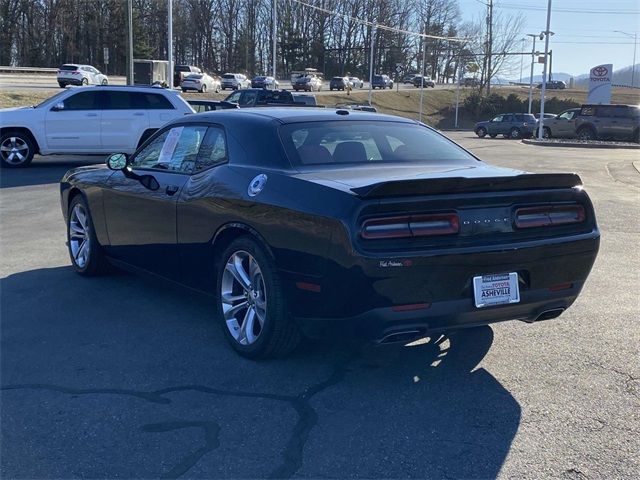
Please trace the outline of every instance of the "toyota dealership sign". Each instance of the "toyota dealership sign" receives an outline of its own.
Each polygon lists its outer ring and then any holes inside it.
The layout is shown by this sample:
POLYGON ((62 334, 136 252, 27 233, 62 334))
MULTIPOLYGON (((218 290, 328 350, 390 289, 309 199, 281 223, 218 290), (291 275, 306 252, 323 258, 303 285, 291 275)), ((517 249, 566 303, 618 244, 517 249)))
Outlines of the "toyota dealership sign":
POLYGON ((611 92, 613 69, 613 64, 606 64, 593 67, 590 71, 589 92, 588 94, 587 103, 596 104, 607 104, 611 102, 611 92))

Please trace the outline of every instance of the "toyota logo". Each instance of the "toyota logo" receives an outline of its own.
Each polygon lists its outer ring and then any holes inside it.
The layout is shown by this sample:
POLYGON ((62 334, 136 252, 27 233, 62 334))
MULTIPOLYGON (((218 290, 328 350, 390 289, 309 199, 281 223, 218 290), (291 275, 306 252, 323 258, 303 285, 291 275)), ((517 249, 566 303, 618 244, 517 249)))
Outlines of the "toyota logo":
POLYGON ((602 77, 607 75, 608 74, 608 70, 606 67, 602 66, 597 66, 599 67, 594 67, 592 70, 593 75, 597 77, 602 77))

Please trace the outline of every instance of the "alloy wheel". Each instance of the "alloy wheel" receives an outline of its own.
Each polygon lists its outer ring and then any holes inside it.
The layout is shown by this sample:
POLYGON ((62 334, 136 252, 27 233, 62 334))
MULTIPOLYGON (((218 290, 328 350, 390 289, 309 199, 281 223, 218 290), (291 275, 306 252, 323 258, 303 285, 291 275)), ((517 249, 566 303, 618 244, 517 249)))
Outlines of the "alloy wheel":
POLYGON ((225 323, 233 338, 241 345, 250 345, 256 342, 263 330, 267 313, 267 302, 264 278, 258 262, 250 253, 241 250, 233 253, 228 259, 222 276, 220 298, 225 323))
POLYGON ((23 139, 17 136, 13 136, 5 139, 0 146, 0 154, 2 155, 2 159, 7 163, 11 165, 19 165, 26 161, 29 156, 30 150, 28 143, 23 139))
POLYGON ((79 268, 83 269, 87 264, 89 260, 90 246, 90 239, 88 217, 85 208, 81 203, 77 203, 72 210, 69 220, 69 246, 74 261, 79 268))

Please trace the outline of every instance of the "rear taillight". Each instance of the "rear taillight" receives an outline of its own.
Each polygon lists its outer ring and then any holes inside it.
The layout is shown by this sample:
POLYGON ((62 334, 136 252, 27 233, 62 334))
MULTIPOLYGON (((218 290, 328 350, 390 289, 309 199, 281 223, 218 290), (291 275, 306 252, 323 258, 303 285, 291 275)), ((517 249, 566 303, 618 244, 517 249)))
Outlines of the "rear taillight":
POLYGON ((515 224, 517 228, 527 228, 568 224, 575 223, 582 223, 585 219, 585 209, 580 205, 551 205, 549 206, 543 206, 519 208, 515 211, 515 224))
POLYGON ((449 213, 441 214, 415 215, 369 219, 363 223, 361 235, 365 239, 403 238, 447 235, 456 234, 459 230, 459 218, 457 214, 449 213))

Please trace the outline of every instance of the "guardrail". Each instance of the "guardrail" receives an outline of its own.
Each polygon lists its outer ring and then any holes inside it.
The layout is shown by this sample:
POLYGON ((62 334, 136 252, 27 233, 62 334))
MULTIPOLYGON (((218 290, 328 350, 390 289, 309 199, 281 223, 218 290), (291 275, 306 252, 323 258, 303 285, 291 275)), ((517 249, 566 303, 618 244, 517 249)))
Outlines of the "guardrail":
POLYGON ((58 69, 56 68, 31 67, 6 66, 0 66, 0 72, 10 73, 17 72, 40 73, 57 73, 58 69))

